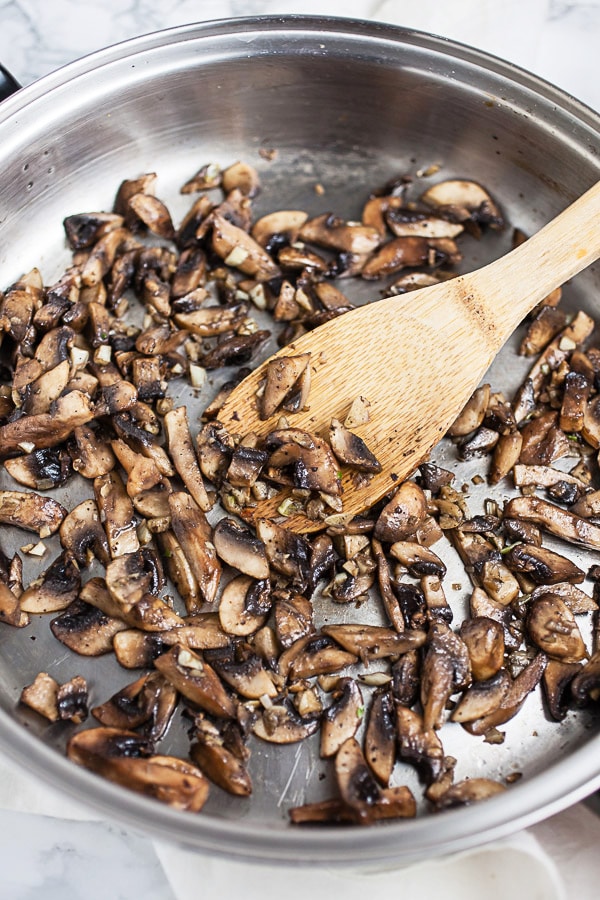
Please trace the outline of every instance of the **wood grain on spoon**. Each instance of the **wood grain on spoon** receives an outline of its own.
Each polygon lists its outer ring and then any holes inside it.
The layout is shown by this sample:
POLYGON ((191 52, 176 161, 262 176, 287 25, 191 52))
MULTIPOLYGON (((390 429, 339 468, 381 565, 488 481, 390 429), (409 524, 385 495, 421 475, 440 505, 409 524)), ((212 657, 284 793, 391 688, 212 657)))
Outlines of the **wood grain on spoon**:
MULTIPOLYGON (((378 301, 343 314, 287 345, 276 356, 310 353, 312 376, 307 407, 297 413, 286 414, 290 425, 325 437, 333 416, 343 420, 356 397, 363 396, 370 402, 369 422, 356 430, 380 462, 383 470, 358 489, 353 485, 351 471, 342 477, 344 513, 360 514, 373 505, 416 469, 447 430, 514 329, 546 295, 600 257, 600 182, 595 185, 533 237, 500 259, 476 271, 427 288, 378 301)), ((231 393, 218 418, 231 433, 264 435, 275 429, 279 413, 264 421, 260 418, 256 395, 269 360, 254 371, 231 393)), ((317 530, 324 524, 296 514, 286 519, 286 527, 302 532, 317 530)), ((246 510, 248 519, 276 515, 281 496, 246 510)))

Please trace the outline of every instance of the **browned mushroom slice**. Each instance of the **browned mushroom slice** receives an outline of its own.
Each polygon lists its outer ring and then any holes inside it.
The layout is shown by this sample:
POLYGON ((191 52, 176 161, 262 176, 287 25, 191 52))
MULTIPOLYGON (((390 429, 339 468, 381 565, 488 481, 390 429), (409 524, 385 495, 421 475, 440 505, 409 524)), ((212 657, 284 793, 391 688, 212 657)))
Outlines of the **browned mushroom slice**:
POLYGON ((57 697, 59 686, 58 682, 46 672, 39 672, 32 683, 23 688, 19 700, 23 704, 27 706, 51 722, 56 722, 60 719, 57 703, 57 697))
POLYGON ((82 425, 73 429, 72 442, 69 446, 69 451, 72 457, 74 470, 83 476, 92 480, 98 476, 106 474, 115 467, 115 458, 109 443, 105 440, 90 425, 82 425))
POLYGON ((597 450, 600 446, 600 403, 597 395, 585 405, 581 430, 582 438, 591 446, 597 450))
POLYGON ((235 702, 225 690, 219 678, 213 668, 197 654, 182 644, 175 644, 170 650, 157 658, 154 662, 155 667, 165 676, 184 697, 210 714, 217 716, 234 718, 236 709, 235 702))
MULTIPOLYGON (((315 823, 334 824, 344 823, 349 824, 356 824, 357 820, 355 811, 342 800, 338 798, 334 798, 291 808, 289 812, 291 824, 311 824, 315 823)), ((378 802, 370 808, 370 821, 376 821, 392 818, 408 818, 416 816, 416 802, 414 796, 407 786, 395 786, 394 787, 381 789, 378 802)))
POLYGON ((215 600, 220 582, 222 568, 216 554, 212 540, 212 531, 204 513, 189 494, 182 492, 174 492, 169 495, 169 503, 172 520, 172 528, 199 586, 200 595, 207 604, 215 600))
POLYGON ((81 586, 81 575, 76 562, 67 551, 63 551, 41 576, 32 582, 19 598, 22 610, 29 613, 44 613, 64 610, 74 600, 78 597, 81 586))
POLYGON ((332 638, 350 653, 354 654, 362 659, 377 659, 400 655, 423 645, 427 637, 425 631, 413 630, 400 633, 383 626, 374 626, 350 623, 351 624, 329 625, 323 626, 322 633, 332 638))
POLYGON ((69 455, 62 449, 48 449, 35 450, 23 456, 6 460, 4 466, 13 479, 22 485, 36 491, 48 490, 61 485, 71 476, 72 472, 69 455))
POLYGON ((179 542, 173 533, 167 529, 157 534, 157 539, 168 575, 174 584, 185 604, 187 614, 191 615, 198 611, 201 605, 201 599, 199 587, 196 578, 179 542))
POLYGON ((95 501, 90 499, 83 501, 71 510, 65 517, 59 530, 61 544, 65 550, 69 552, 80 567, 87 566, 94 556, 105 566, 110 560, 109 546, 105 531, 101 524, 98 507, 95 501))
POLYGON ((412 536, 424 521, 427 514, 427 502, 422 489, 412 481, 405 481, 397 490, 390 501, 384 507, 380 514, 375 527, 374 535, 378 540, 392 543, 412 536))
POLYGON ((0 621, 15 627, 24 627, 28 625, 30 621, 29 615, 21 609, 18 594, 11 589, 10 585, 0 581, 0 621))
POLYGON ((195 501, 202 510, 206 512, 212 505, 206 492, 190 432, 186 407, 182 406, 168 412, 164 417, 163 422, 168 443, 170 455, 173 461, 175 468, 195 501))
POLYGON ((203 475, 216 485, 220 485, 229 466, 234 448, 233 440, 226 430, 217 423, 208 422, 198 434, 198 452, 200 467, 203 475))
POLYGON ((413 707, 419 698, 420 680, 420 665, 421 659, 419 650, 411 650, 401 656, 397 661, 392 664, 391 672, 392 678, 391 687, 394 698, 404 706, 413 707))
POLYGON ((128 207, 139 220, 153 233, 166 239, 171 239, 174 235, 174 229, 170 214, 164 203, 151 194, 140 192, 131 195, 128 200, 128 207))
POLYGON ((112 598, 118 605, 123 614, 127 614, 135 604, 139 602, 150 589, 152 581, 152 575, 146 565, 142 552, 138 551, 133 553, 124 554, 112 560, 106 567, 106 585, 112 598))
POLYGON ((329 262, 322 256, 316 252, 308 249, 303 245, 296 244, 295 246, 285 246, 281 248, 277 254, 277 259, 280 266, 286 271, 295 270, 307 271, 324 275, 329 272, 329 262))
POLYGON ((367 763, 380 784, 387 786, 391 776, 396 757, 396 742, 397 738, 396 715, 393 697, 389 689, 378 689, 374 694, 369 711, 364 741, 364 752, 367 763))
POLYGON ((347 666, 356 663, 358 659, 357 655, 340 648, 328 635, 314 634, 298 640, 279 657, 278 670, 282 677, 292 680, 301 679, 323 674, 337 673, 347 666))
POLYGON ((264 625, 271 606, 271 597, 270 584, 268 580, 256 580, 246 575, 239 575, 230 580, 223 590, 219 604, 219 620, 224 631, 228 634, 239 636, 247 636, 253 634, 264 625))
POLYGON ((82 676, 77 675, 68 681, 60 685, 57 692, 57 707, 60 721, 70 721, 76 724, 80 724, 88 717, 88 690, 87 683, 82 676))
POLYGON ((502 626, 504 633, 505 649, 510 650, 516 650, 521 645, 523 637, 523 626, 521 620, 517 618, 511 607, 505 605, 489 596, 483 589, 477 587, 473 590, 470 600, 470 613, 472 617, 486 617, 494 620, 502 626))
POLYGON ((186 194, 216 188, 221 185, 221 179, 222 175, 220 166, 216 163, 209 163, 202 166, 180 189, 181 194, 186 194))
POLYGON ((301 716, 289 699, 284 699, 280 702, 269 705, 255 722, 252 727, 252 733, 266 742, 278 744, 289 744, 301 741, 313 734, 318 730, 320 722, 320 716, 315 713, 301 716))
POLYGON ((569 559, 544 547, 539 547, 528 544, 518 544, 508 550, 504 558, 508 566, 512 571, 525 574, 537 584, 553 585, 560 582, 581 583, 585 577, 585 573, 569 559))
POLYGON ((211 661, 213 668, 224 682, 234 689, 240 696, 249 699, 259 699, 265 697, 274 698, 280 692, 273 679, 273 674, 264 667, 262 659, 253 651, 250 645, 237 643, 235 647, 216 651, 210 653, 211 661))
POLYGON ((394 235, 398 237, 411 235, 434 238, 454 238, 463 232, 464 228, 462 224, 448 219, 431 215, 399 205, 394 205, 388 208, 385 215, 385 221, 394 235))
POLYGON ((125 244, 131 250, 130 243, 132 239, 130 232, 124 228, 116 228, 104 234, 95 244, 91 250, 82 268, 81 275, 82 284, 86 287, 94 287, 100 284, 111 268, 120 249, 125 244))
POLYGON ((340 678, 337 684, 333 696, 333 703, 324 711, 321 722, 320 755, 324 758, 329 758, 334 756, 345 741, 355 735, 361 723, 364 707, 364 703, 360 689, 353 678, 340 678))
POLYGON ((600 515, 600 490, 594 490, 582 496, 570 509, 571 512, 585 518, 592 518, 600 515))
POLYGON ((260 415, 262 419, 267 419, 277 411, 295 389, 300 379, 307 369, 310 369, 311 353, 306 353, 295 356, 288 356, 280 357, 268 363, 266 371, 266 380, 263 393, 260 399, 260 415))
POLYGON ((112 640, 115 635, 127 627, 123 621, 105 614, 99 609, 80 599, 75 599, 64 612, 50 623, 50 627, 55 637, 69 648, 80 655, 87 656, 98 656, 111 652, 113 648, 112 640))
POLYGON ((581 668, 581 671, 576 675, 571 683, 571 692, 577 704, 584 705, 592 701, 597 703, 600 699, 600 654, 597 650, 581 668))
POLYGON ((518 431, 514 430, 500 435, 494 449, 493 455, 488 478, 489 484, 496 484, 509 474, 519 459, 522 447, 522 434, 518 431))
POLYGON ((390 554, 402 564, 412 576, 434 576, 442 579, 446 573, 446 566, 437 554, 430 549, 410 541, 395 541, 389 549, 390 554))
POLYGON ((546 465, 570 453, 570 444, 567 437, 558 426, 558 414, 552 411, 533 418, 521 429, 522 445, 519 461, 527 465, 546 465))
POLYGON ((527 627, 529 635, 534 644, 542 650, 550 657, 566 662, 577 662, 587 657, 587 650, 573 614, 559 596, 547 593, 536 599, 530 604, 527 621, 527 627))
POLYGON ((453 619, 453 612, 447 600, 442 581, 438 576, 432 575, 423 575, 420 579, 420 587, 424 598, 427 611, 427 616, 430 621, 436 620, 440 620, 449 625, 453 619))
POLYGON ((246 757, 239 752, 238 742, 229 741, 227 731, 218 727, 204 716, 199 715, 194 718, 193 742, 190 748, 190 757, 210 780, 229 793, 244 797, 250 796, 252 792, 252 783, 246 764, 246 757))
POLYGON ((151 746, 148 741, 133 732, 104 727, 100 727, 79 732, 71 737, 67 745, 67 755, 69 759, 101 775, 111 781, 130 789, 155 798, 179 810, 198 812, 207 800, 209 788, 208 782, 197 767, 178 758, 169 756, 151 756, 151 746))
POLYGON ((584 425, 587 403, 591 389, 591 384, 585 376, 576 372, 570 372, 565 376, 563 399, 560 414, 559 425, 563 431, 575 433, 582 431, 584 425))
POLYGON ((343 802, 353 810, 356 823, 367 824, 373 821, 372 808, 377 805, 381 797, 381 790, 374 777, 369 769, 359 744, 354 737, 350 737, 340 747, 335 758, 335 772, 338 788, 343 802))
POLYGON ((518 713, 530 692, 534 690, 541 679, 548 659, 544 653, 538 653, 530 663, 512 681, 503 699, 496 708, 480 718, 464 723, 466 730, 475 735, 484 735, 492 729, 507 722, 518 713))
POLYGON ((258 349, 270 336, 270 331, 266 330, 241 333, 221 339, 215 346, 201 357, 200 363, 207 371, 227 366, 239 366, 247 363, 258 349))
POLYGON ((414 764, 417 768, 422 779, 426 784, 430 784, 440 778, 444 770, 444 751, 440 740, 436 732, 431 728, 426 728, 422 717, 417 712, 396 702, 396 717, 398 733, 398 751, 400 758, 414 764))
POLYGON ((241 442, 234 451, 226 475, 227 482, 234 487, 252 487, 259 477, 264 466, 268 460, 268 452, 251 445, 252 438, 246 438, 248 444, 241 442))
POLYGON ((529 325, 526 333, 520 344, 519 354, 525 356, 534 356, 543 351, 547 345, 567 324, 567 317, 565 312, 560 308, 549 306, 543 306, 529 325))
POLYGON ((120 476, 113 470, 104 475, 98 476, 94 481, 94 490, 97 502, 107 535, 111 557, 116 558, 123 555, 137 552, 140 546, 137 534, 137 526, 133 506, 120 476))
POLYGON ((43 286, 41 275, 38 269, 35 268, 23 276, 7 290, 2 300, 0 316, 0 330, 7 332, 17 344, 24 340, 32 320, 35 309, 41 305, 43 286))
POLYGON ((269 565, 263 542, 250 532, 248 528, 229 517, 225 517, 218 522, 213 531, 212 540, 216 551, 221 560, 246 575, 258 580, 267 579, 270 572, 269 565))
POLYGON ((431 624, 427 637, 427 641, 421 676, 421 698, 424 714, 424 725, 426 730, 440 728, 444 720, 444 712, 448 700, 453 693, 467 686, 471 681, 470 660, 468 650, 464 641, 441 622, 436 621, 431 624))
POLYGON ((212 248, 227 264, 253 277, 260 282, 268 281, 280 274, 279 268, 268 253, 246 232, 218 214, 213 214, 211 218, 212 222, 212 248))
POLYGON ((449 427, 448 434, 453 437, 465 436, 476 430, 482 424, 488 405, 490 397, 490 384, 485 384, 475 390, 475 391, 453 424, 449 427))
POLYGON ((67 217, 63 220, 64 227, 67 239, 72 250, 79 250, 91 247, 96 243, 98 239, 111 230, 122 227, 124 223, 123 217, 113 213, 97 212, 74 214, 67 217))
POLYGON ((503 227, 502 215, 498 207, 487 191, 479 184, 473 181, 456 179, 450 179, 438 183, 428 188, 421 196, 421 201, 429 206, 447 213, 451 213, 452 217, 462 222, 471 220, 480 225, 486 225, 497 230, 503 227))
POLYGON ((300 229, 307 220, 308 216, 306 212, 299 210, 277 210, 256 220, 251 229, 251 234, 255 241, 263 248, 270 248, 274 242, 284 242, 292 245, 296 240, 300 229))
MULTIPOLYGON (((579 311, 572 320, 549 344, 533 365, 526 380, 528 384, 528 389, 535 401, 538 397, 547 380, 549 373, 554 372, 568 357, 571 352, 588 338, 595 326, 593 319, 583 311, 579 311)), ((515 412, 517 422, 521 422, 528 410, 522 406, 517 415, 517 408, 515 412)))
POLYGON ((553 719, 557 721, 562 721, 574 703, 574 698, 571 690, 571 686, 574 679, 582 670, 582 665, 578 663, 563 662, 556 659, 549 659, 542 678, 542 686, 548 710, 553 719))
POLYGON ((436 239, 410 235, 396 238, 385 244, 371 256, 362 268, 361 274, 363 278, 370 280, 377 279, 392 275, 406 267, 412 267, 426 265, 433 266, 444 262, 450 265, 458 263, 462 257, 455 242, 448 238, 442 238, 436 239))
POLYGON ((91 710, 93 716, 103 725, 120 729, 135 729, 142 725, 147 726, 143 732, 153 741, 162 738, 174 713, 177 701, 177 691, 158 671, 145 674, 113 695, 109 700, 91 710))
POLYGON ((328 213, 326 213, 305 222, 301 228, 299 234, 300 239, 327 248, 351 254, 363 255, 371 253, 380 244, 380 236, 376 228, 356 223, 348 223, 328 213))
POLYGON ((42 538, 47 538, 58 530, 67 512, 65 508, 55 500, 30 491, 25 492, 13 491, 0 491, 0 523, 14 526, 36 533, 42 538))
POLYGON ((531 595, 531 600, 535 600, 549 593, 560 597, 573 614, 584 614, 589 612, 593 612, 598 609, 598 605, 595 599, 589 596, 579 588, 568 582, 553 584, 549 590, 544 584, 535 588, 531 595))
POLYGON ((29 415, 37 415, 48 413, 52 404, 64 391, 69 381, 71 373, 71 366, 69 361, 65 360, 42 374, 33 382, 29 386, 23 409, 29 415))
POLYGON ((232 332, 242 324, 247 314, 247 306, 242 303, 228 307, 216 306, 209 306, 190 312, 175 313, 174 320, 179 327, 201 337, 211 337, 232 332))
POLYGON ((444 809, 468 805, 488 799, 504 792, 507 787, 492 779, 478 777, 466 779, 453 785, 436 799, 435 805, 436 809, 444 809))
POLYGON ((575 475, 560 470, 550 466, 542 465, 528 465, 518 464, 514 466, 513 475, 514 482, 517 487, 523 487, 530 486, 550 488, 562 482, 574 485, 582 490, 586 489, 585 483, 575 475))
POLYGON ((176 643, 180 643, 194 650, 216 649, 228 646, 231 637, 221 628, 217 614, 212 612, 189 616, 178 626, 165 631, 150 632, 126 627, 113 640, 115 653, 120 664, 126 669, 147 668, 153 666, 153 661, 176 643))
POLYGON ((540 526, 544 530, 566 541, 592 549, 600 549, 600 526, 594 524, 581 517, 537 497, 530 496, 514 498, 507 503, 504 510, 504 517, 522 519, 540 526))
POLYGON ((397 597, 393 589, 392 584, 390 566, 388 561, 384 553, 380 542, 376 538, 372 538, 372 550, 377 563, 378 581, 379 590, 387 616, 392 626, 400 633, 404 631, 405 627, 404 617, 397 597))
POLYGON ((511 687, 511 677, 505 669, 501 669, 485 680, 479 680, 470 685, 464 693, 450 716, 452 721, 462 723, 477 720, 495 712, 503 703, 511 687))
POLYGON ((339 420, 334 418, 331 422, 329 430, 329 440, 333 451, 339 462, 359 471, 369 473, 376 473, 381 471, 381 464, 362 439, 343 425, 339 420))
POLYGON ((310 634, 314 631, 312 602, 301 594, 289 591, 280 590, 274 594, 274 629, 280 644, 285 648, 289 648, 298 640, 310 634))
POLYGON ((505 645, 504 638, 504 629, 499 622, 491 618, 483 616, 477 616, 470 619, 464 619, 460 629, 460 636, 466 645, 468 650, 473 678, 478 681, 490 679, 503 666, 505 645))
POLYGON ((270 453, 268 475, 276 481, 276 470, 280 469, 289 471, 293 486, 300 489, 320 491, 331 496, 339 496, 341 492, 341 485, 338 473, 338 466, 329 446, 324 440, 300 429, 291 428, 273 430, 266 438, 265 446, 270 453))
POLYGON ((258 536, 264 545, 269 563, 275 570, 291 579, 292 584, 301 588, 307 582, 310 569, 310 546, 307 540, 301 536, 267 519, 260 519, 255 523, 258 536))

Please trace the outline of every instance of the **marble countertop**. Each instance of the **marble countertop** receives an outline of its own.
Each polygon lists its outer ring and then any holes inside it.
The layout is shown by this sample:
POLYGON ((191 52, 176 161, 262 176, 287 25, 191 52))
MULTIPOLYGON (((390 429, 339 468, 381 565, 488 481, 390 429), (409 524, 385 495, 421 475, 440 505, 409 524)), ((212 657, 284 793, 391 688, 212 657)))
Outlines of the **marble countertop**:
MULTIPOLYGON (((23 86, 77 58, 101 47, 152 31, 203 20, 259 14, 298 13, 353 16, 409 26, 465 42, 509 60, 549 80, 594 108, 600 110, 600 0, 455 0, 451 3, 429 0, 331 0, 219 0, 179 0, 176 4, 147 0, 0 0, 0 61, 23 86)), ((0 834, 0 900, 103 900, 109 898, 128 900, 142 896, 148 900, 182 900, 189 895, 165 862, 162 851, 149 840, 112 823, 55 817, 51 809, 26 800, 37 796, 38 785, 0 759, 0 808, 0 834), (11 794, 26 798, 21 802, 2 801, 11 794)), ((202 887, 192 895, 202 897, 218 887, 225 898, 244 885, 246 897, 260 896, 254 880, 247 881, 244 868, 228 870, 207 866, 202 887)), ((600 841, 600 826, 595 841, 590 841, 586 857, 580 843, 573 846, 585 878, 577 884, 578 900, 598 896, 593 871, 600 872, 592 847, 600 841)), ((538 827, 537 836, 568 833, 576 820, 572 810, 538 827)), ((575 897, 569 886, 558 896, 575 897)), ((531 894, 547 900, 550 893, 531 894)), ((580 816, 592 816, 580 806, 580 816)), ((522 895, 514 888, 513 900, 522 895)), ((296 895, 290 886, 289 899, 296 895)))

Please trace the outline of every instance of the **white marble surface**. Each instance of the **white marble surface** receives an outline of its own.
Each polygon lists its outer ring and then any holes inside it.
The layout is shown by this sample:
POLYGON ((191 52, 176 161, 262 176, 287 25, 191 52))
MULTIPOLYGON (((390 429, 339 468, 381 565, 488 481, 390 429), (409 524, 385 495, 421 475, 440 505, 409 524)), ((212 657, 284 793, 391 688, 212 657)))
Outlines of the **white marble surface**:
MULTIPOLYGON (((600 110, 600 0, 418 0, 219 0, 181 0, 173 4, 151 0, 0 0, 0 60, 23 85, 74 59, 112 43, 155 30, 208 19, 264 13, 304 13, 354 16, 410 26, 459 40, 504 57, 557 84, 592 107, 600 110)), ((300 895, 293 885, 305 886, 306 879, 279 872, 271 882, 272 891, 265 888, 264 873, 236 864, 208 861, 161 846, 108 822, 72 820, 55 797, 45 806, 37 782, 0 760, 0 900, 134 900, 183 900, 208 897, 217 891, 226 900, 236 892, 263 900, 285 890, 289 899, 300 895)), ((510 893, 512 900, 559 897, 589 900, 598 896, 600 821, 580 805, 523 834, 521 846, 555 847, 558 876, 540 853, 519 861, 514 854, 516 842, 501 848, 502 853, 483 870, 481 859, 465 869, 453 864, 428 875, 444 879, 446 896, 469 896, 468 887, 476 884, 489 899, 504 894, 492 892, 511 866, 510 893)), ((350 899, 349 884, 362 895, 371 888, 382 894, 404 885, 403 897, 416 896, 416 882, 399 875, 386 881, 312 880, 310 890, 316 899, 341 890, 350 899)))

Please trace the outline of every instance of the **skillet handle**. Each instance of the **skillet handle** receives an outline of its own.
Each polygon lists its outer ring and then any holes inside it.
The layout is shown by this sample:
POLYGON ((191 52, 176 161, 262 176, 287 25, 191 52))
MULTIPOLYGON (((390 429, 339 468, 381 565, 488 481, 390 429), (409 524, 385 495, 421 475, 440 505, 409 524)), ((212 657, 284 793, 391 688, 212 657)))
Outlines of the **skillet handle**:
POLYGON ((19 90, 21 86, 11 74, 0 64, 0 101, 1 101, 7 98, 12 94, 19 90))

